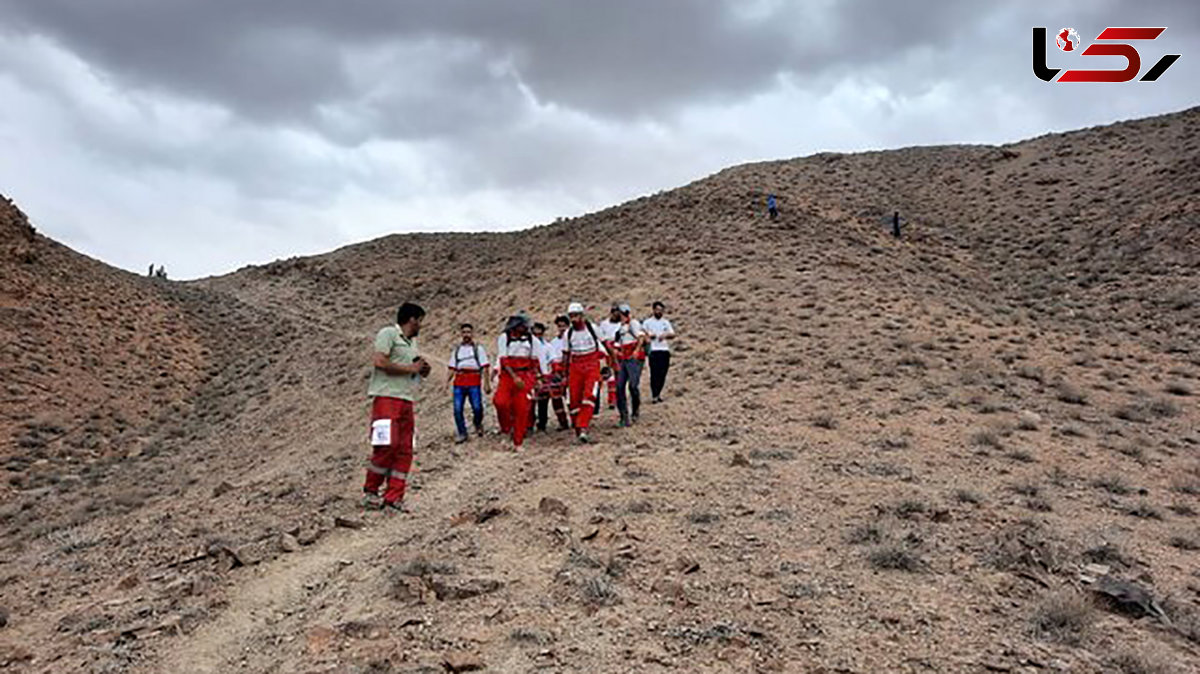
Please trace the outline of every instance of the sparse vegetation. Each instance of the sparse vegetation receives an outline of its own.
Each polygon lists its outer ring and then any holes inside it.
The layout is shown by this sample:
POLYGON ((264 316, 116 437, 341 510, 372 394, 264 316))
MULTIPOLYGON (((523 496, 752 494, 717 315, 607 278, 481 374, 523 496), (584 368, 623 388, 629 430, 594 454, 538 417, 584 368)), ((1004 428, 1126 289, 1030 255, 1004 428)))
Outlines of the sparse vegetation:
POLYGON ((1087 597, 1074 590, 1064 589, 1053 593, 1038 602, 1031 616, 1032 629, 1039 637, 1071 645, 1079 644, 1096 616, 1095 606, 1087 597))
POLYGON ((838 424, 836 419, 831 413, 820 413, 812 417, 811 424, 815 427, 829 430, 836 429, 838 424))
POLYGON ((1122 476, 1117 474, 1110 474, 1093 480, 1092 484, 1093 486, 1104 490, 1111 494, 1120 496, 1129 494, 1132 490, 1127 484, 1122 476))
POLYGON ((1085 393, 1076 386, 1065 381, 1061 381, 1056 386, 1056 396, 1059 401, 1070 404, 1077 405, 1083 405, 1087 404, 1087 397, 1085 393))
POLYGON ((895 570, 913 573, 925 570, 926 564, 921 557, 908 547, 897 543, 888 543, 875 548, 868 554, 868 559, 873 568, 880 570, 895 570))
POLYGON ((1124 512, 1129 515, 1140 518, 1149 519, 1162 520, 1163 516, 1161 510, 1157 507, 1145 501, 1140 501, 1133 505, 1126 507, 1124 512))

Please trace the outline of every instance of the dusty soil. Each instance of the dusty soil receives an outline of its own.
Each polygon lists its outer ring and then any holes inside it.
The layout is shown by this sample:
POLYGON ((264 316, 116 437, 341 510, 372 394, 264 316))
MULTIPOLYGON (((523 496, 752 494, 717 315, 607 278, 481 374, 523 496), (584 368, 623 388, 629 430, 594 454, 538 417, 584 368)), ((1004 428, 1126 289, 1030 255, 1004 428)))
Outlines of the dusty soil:
POLYGON ((416 672, 421 671, 1200 672, 1200 412, 1200 181, 1200 108, 1180 113, 994 147, 956 146, 812 157, 734 167, 692 184, 579 218, 512 234, 396 236, 189 283, 156 281, 114 270, 37 234, 15 206, 0 202, 0 500, 0 668, 36 672, 416 672), (546 319, 572 298, 599 305, 626 298, 647 314, 650 300, 664 298, 681 333, 665 404, 647 407, 638 427, 617 430, 614 412, 600 416, 595 446, 580 449, 559 434, 539 435, 516 457, 491 438, 454 446, 448 398, 432 381, 418 409, 418 469, 409 515, 393 517, 359 511, 370 337, 405 299, 429 308, 422 349, 442 362, 461 319, 473 321, 491 345, 504 316, 520 307, 546 319), (1149 600, 1114 602, 1094 590, 1104 575, 1150 592, 1149 600), (771 224, 761 210, 765 191, 779 194, 781 217, 771 224), (902 240, 887 234, 893 209, 907 219, 902 240))

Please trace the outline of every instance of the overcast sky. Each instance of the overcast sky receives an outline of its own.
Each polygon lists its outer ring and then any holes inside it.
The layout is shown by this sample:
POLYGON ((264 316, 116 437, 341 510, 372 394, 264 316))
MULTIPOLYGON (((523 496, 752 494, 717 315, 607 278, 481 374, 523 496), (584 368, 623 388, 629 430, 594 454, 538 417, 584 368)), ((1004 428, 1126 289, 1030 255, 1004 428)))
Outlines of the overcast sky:
MULTIPOLYGON (((732 164, 809 154, 957 142, 1007 142, 1043 133, 1174 111, 1200 103, 1200 0, 987 1, 570 0, 0 0, 0 192, 17 200, 41 231, 102 260, 137 272, 159 262, 175 277, 198 277, 399 232, 522 228, 594 210, 699 178, 732 164), (1157 83, 1046 84, 1031 74, 1031 26, 1075 27, 1086 45, 1106 26, 1168 26, 1158 41, 1139 44, 1145 72, 1163 52, 1183 56, 1157 83)), ((1049 45, 1051 67, 1120 67, 1121 58, 1069 55, 1049 45)))

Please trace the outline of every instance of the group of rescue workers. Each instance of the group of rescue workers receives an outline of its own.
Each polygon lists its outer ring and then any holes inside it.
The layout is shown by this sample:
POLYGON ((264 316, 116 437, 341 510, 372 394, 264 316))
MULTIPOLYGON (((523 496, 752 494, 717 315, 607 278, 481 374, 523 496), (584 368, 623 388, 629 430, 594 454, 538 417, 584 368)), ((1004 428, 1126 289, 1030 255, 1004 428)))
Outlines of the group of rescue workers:
MULTIPOLYGON (((670 364, 670 343, 676 336, 661 301, 652 304, 652 316, 641 321, 633 317, 628 302, 613 303, 608 318, 595 325, 586 317, 584 305, 573 301, 553 322, 557 335, 547 341, 545 325, 533 321, 524 311, 510 317, 497 341, 497 361, 494 368, 485 348, 475 341, 474 328, 469 322, 460 325, 460 341, 449 358, 446 386, 452 388, 457 443, 469 440, 464 408, 470 403, 475 434, 484 435, 485 395, 492 395, 499 433, 507 437, 508 450, 519 451, 532 428, 547 430, 549 407, 554 408, 559 430, 573 429, 577 443, 590 443, 589 427, 602 406, 602 382, 607 390, 607 404, 618 411, 620 428, 637 423, 641 407, 640 384, 643 363, 650 361, 652 402, 660 403, 670 364)), ((396 324, 384 328, 376 335, 370 384, 372 453, 364 486, 364 507, 401 509, 413 460, 414 400, 421 380, 432 372, 432 365, 418 352, 416 340, 425 311, 415 304, 405 303, 398 310, 396 324)))

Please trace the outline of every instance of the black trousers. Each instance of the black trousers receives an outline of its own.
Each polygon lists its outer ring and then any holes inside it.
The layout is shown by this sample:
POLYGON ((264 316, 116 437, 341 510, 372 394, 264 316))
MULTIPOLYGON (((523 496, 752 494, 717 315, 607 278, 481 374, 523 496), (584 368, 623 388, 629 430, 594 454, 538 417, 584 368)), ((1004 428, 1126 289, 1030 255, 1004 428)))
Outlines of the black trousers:
POLYGON ((667 375, 670 365, 670 351, 651 351, 648 356, 649 360, 650 376, 650 387, 652 398, 658 398, 661 394, 666 381, 667 375))

